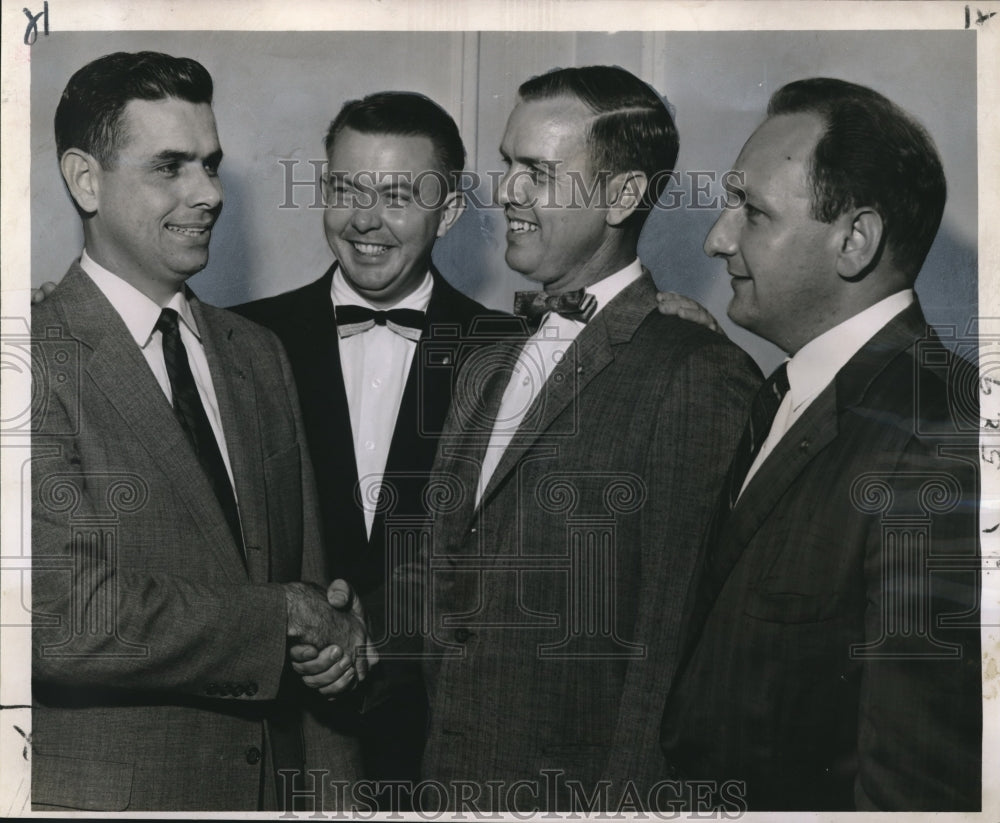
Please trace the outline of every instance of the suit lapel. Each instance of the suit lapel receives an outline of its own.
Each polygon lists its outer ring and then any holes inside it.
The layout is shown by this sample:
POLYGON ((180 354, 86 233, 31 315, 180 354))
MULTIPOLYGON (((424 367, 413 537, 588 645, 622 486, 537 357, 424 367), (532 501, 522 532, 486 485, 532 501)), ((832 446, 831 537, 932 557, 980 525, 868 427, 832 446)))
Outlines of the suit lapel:
POLYGON ((775 505, 811 460, 836 437, 838 430, 838 414, 836 388, 833 382, 817 396, 800 418, 784 436, 751 479, 723 529, 719 551, 716 556, 722 580, 746 544, 768 516, 775 505))
MULTIPOLYGON (((614 359, 614 346, 630 340, 638 326, 654 308, 656 288, 649 273, 645 269, 643 277, 628 286, 592 319, 574 340, 566 355, 553 371, 530 407, 516 435, 505 451, 483 495, 483 505, 506 480, 517 464, 587 387, 614 359)), ((498 400, 489 419, 495 420, 498 400)), ((501 393, 507 385, 505 380, 501 393)))
POLYGON ((780 441, 748 484, 727 522, 722 526, 716 546, 715 560, 719 580, 724 580, 746 546, 767 518, 777 503, 813 459, 837 437, 839 414, 862 402, 869 387, 890 361, 914 343, 926 330, 926 323, 918 302, 916 301, 877 333, 837 374, 780 441))
POLYGON ((180 427, 167 400, 138 347, 121 318, 93 282, 78 266, 73 266, 64 281, 65 324, 70 334, 94 351, 85 367, 87 374, 131 430, 155 464, 169 480, 172 490, 183 503, 222 567, 232 580, 246 579, 246 571, 242 566, 221 508, 189 442, 180 427))
POLYGON ((231 323, 220 323, 218 317, 209 319, 200 303, 189 291, 188 295, 205 351, 218 406, 234 481, 245 545, 248 571, 253 582, 266 582, 269 578, 269 558, 264 551, 248 548, 269 546, 264 468, 259 439, 260 420, 251 354, 231 323))
POLYGON ((455 387, 450 413, 438 450, 434 473, 446 478, 453 477, 458 482, 462 503, 452 522, 465 528, 476 512, 475 498, 482 462, 505 389, 520 350, 520 340, 509 342, 499 342, 477 351, 475 360, 461 365, 455 387))

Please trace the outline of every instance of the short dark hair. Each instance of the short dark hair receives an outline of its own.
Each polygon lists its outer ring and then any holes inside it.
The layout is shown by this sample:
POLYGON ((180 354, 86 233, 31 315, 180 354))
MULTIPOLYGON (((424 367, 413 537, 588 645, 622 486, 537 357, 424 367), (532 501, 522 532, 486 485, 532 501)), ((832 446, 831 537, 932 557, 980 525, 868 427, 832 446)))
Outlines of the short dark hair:
POLYGON ((884 243, 896 266, 912 280, 916 278, 940 225, 946 199, 946 183, 939 155, 929 134, 915 119, 881 94, 864 86, 832 78, 809 78, 787 84, 772 95, 768 107, 768 116, 813 112, 824 120, 826 129, 816 144, 809 173, 813 189, 813 217, 829 223, 852 208, 870 207, 880 214, 884 227, 884 243))
POLYGON ((465 165, 466 152, 456 123, 442 107, 426 96, 415 92, 385 91, 368 95, 362 99, 347 101, 330 124, 324 143, 328 157, 339 133, 347 128, 361 133, 400 136, 420 136, 428 138, 432 142, 440 170, 446 175, 449 190, 455 189, 465 165))
POLYGON ((149 51, 135 53, 117 52, 98 58, 77 71, 70 79, 63 93, 55 114, 55 136, 59 158, 70 148, 78 148, 92 155, 105 167, 110 167, 127 137, 122 115, 130 100, 159 100, 172 97, 193 103, 212 103, 213 82, 207 70, 195 60, 149 51))
POLYGON ((596 115, 590 124, 587 139, 595 169, 613 174, 636 170, 646 173, 648 186, 639 208, 630 220, 639 229, 671 179, 679 148, 679 136, 667 102, 652 87, 621 67, 597 65, 571 68, 558 68, 524 82, 518 89, 521 100, 528 101, 568 96, 577 98, 596 115))

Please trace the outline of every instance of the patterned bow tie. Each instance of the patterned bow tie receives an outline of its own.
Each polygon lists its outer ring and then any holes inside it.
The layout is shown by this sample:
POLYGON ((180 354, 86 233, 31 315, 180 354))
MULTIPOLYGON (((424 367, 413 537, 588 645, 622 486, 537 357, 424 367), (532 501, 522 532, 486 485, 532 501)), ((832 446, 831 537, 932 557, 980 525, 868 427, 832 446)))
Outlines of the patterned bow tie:
POLYGON ((424 312, 411 309, 391 309, 387 311, 380 311, 361 306, 349 305, 335 305, 335 313, 338 335, 343 339, 366 331, 377 325, 385 326, 397 334, 411 341, 419 341, 424 325, 424 312))
POLYGON ((515 293, 514 306, 513 310, 516 315, 525 317, 531 327, 536 328, 547 313, 554 312, 564 317, 584 323, 592 317, 597 308, 597 300, 592 294, 586 293, 584 289, 556 294, 549 294, 543 291, 523 291, 515 293))

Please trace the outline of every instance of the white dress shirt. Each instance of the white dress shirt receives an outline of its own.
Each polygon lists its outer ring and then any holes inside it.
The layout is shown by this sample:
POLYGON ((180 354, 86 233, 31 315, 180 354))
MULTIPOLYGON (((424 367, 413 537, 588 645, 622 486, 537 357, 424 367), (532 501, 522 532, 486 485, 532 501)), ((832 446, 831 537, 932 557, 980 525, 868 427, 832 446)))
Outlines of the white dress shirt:
POLYGON ((96 263, 84 250, 81 255, 80 265, 119 314, 142 353, 167 400, 172 404, 172 392, 163 354, 162 335, 155 327, 163 308, 173 308, 178 314, 180 335, 201 401, 218 444, 235 496, 236 490, 214 387, 203 347, 192 311, 183 291, 176 293, 166 305, 161 307, 126 281, 96 263))
MULTIPOLYGON (((503 395, 482 464, 476 499, 477 506, 506 449, 516 434, 521 423, 557 364, 564 358, 570 346, 586 324, 549 311, 543 319, 539 327, 526 341, 521 351, 503 395)), ((642 268, 638 258, 621 270, 587 287, 585 291, 596 298, 596 310, 590 321, 619 293, 642 276, 642 268)))
POLYGON ((741 494, 764 461, 782 438, 815 399, 832 381, 843 366, 877 333, 898 314, 910 306, 915 298, 912 290, 907 289, 893 294, 837 325, 809 342, 787 361, 788 391, 779 407, 769 433, 748 472, 741 490, 741 494))
MULTIPOLYGON (((367 532, 370 537, 388 455, 403 394, 417 344, 384 326, 375 324, 371 329, 349 337, 339 338, 339 354, 348 403, 362 501, 367 532)), ((352 288, 338 267, 333 276, 331 294, 334 305, 357 305, 376 310, 403 309, 427 311, 433 288, 433 279, 429 272, 416 290, 391 307, 375 307, 352 288)))

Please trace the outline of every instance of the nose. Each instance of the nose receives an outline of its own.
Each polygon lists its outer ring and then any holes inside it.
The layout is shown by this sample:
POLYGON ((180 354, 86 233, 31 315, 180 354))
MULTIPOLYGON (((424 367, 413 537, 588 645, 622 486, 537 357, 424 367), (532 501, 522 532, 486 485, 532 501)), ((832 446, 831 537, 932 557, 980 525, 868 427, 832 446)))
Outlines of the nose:
POLYGON ((497 186, 496 198, 499 205, 505 206, 522 202, 519 192, 519 183, 524 177, 523 173, 518 173, 512 165, 504 173, 499 180, 497 186))
POLYGON ((728 257, 736 253, 736 223, 738 218, 736 209, 724 208, 707 235, 703 247, 705 254, 711 257, 728 257))
POLYGON ((382 223, 382 202, 381 198, 373 196, 362 202, 355 202, 351 212, 351 224, 358 232, 366 232, 380 227, 382 223))
POLYGON ((200 165, 195 172, 191 192, 192 205, 197 208, 202 208, 208 210, 216 210, 221 206, 223 197, 222 182, 217 172, 212 172, 200 165))

